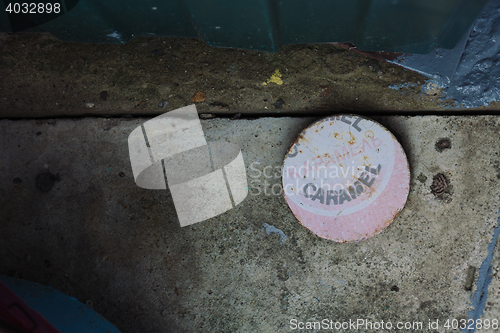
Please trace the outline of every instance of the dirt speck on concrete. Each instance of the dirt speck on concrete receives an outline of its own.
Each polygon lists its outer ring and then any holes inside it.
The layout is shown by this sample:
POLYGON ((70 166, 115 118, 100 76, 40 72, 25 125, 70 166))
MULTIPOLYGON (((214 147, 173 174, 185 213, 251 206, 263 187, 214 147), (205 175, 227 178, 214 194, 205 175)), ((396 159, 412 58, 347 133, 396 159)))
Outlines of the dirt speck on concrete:
POLYGON ((417 178, 418 181, 422 183, 426 183, 425 182, 427 179, 427 177, 422 173, 421 172, 417 178))
POLYGON ((47 171, 46 172, 42 172, 37 174, 35 183, 38 190, 42 192, 48 192, 52 189, 56 182, 60 180, 60 179, 59 175, 55 175, 47 171))
POLYGON ((450 149, 452 146, 451 140, 448 138, 441 138, 436 142, 435 147, 438 152, 441 152, 445 150, 446 149, 450 149))

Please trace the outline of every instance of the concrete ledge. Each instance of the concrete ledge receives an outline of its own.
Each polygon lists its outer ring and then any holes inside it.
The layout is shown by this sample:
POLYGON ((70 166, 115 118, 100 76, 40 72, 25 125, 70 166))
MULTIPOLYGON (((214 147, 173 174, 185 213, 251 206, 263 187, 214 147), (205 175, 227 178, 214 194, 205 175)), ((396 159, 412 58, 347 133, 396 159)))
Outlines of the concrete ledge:
POLYGON ((62 42, 47 34, 4 34, 0 35, 0 118, 25 118, 134 115, 153 116, 195 102, 200 113, 227 114, 291 114, 326 113, 333 111, 383 111, 387 112, 404 111, 440 110, 451 103, 439 101, 441 91, 436 89, 423 93, 421 87, 426 84, 426 77, 393 65, 329 44, 285 46, 280 52, 273 53, 209 47, 197 39, 137 37, 125 45, 108 45, 62 42))

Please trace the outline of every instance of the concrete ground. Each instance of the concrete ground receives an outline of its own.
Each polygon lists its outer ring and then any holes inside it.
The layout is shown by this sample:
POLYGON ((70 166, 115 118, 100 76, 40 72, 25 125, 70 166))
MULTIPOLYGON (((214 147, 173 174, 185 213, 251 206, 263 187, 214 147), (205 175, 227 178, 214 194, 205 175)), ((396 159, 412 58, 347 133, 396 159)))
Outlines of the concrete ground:
MULTIPOLYGON (((466 319, 472 307, 470 297, 476 290, 479 273, 475 273, 471 291, 465 288, 469 266, 480 268, 487 255, 500 208, 500 190, 497 184, 500 177, 500 119, 489 116, 460 117, 442 116, 407 117, 393 116, 376 118, 399 138, 407 154, 411 170, 411 188, 407 204, 391 226, 381 234, 360 243, 340 244, 318 238, 299 225, 274 185, 281 183, 279 177, 267 178, 258 172, 266 166, 280 166, 290 143, 314 118, 209 119, 201 121, 208 141, 226 140, 239 145, 243 154, 251 187, 250 195, 237 207, 215 218, 184 228, 179 226, 172 199, 166 191, 141 189, 134 183, 128 154, 127 141, 129 133, 147 119, 108 119, 100 118, 0 121, 2 153, 0 191, 2 230, 0 237, 1 273, 52 286, 82 301, 91 300, 96 310, 125 332, 290 332, 292 319, 303 322, 327 319, 341 322, 362 319, 378 322, 423 322, 425 332, 429 320, 441 322, 438 332, 448 331, 443 326, 447 319, 466 319), (435 174, 446 175, 449 187, 441 198, 430 190, 435 174), (445 138, 452 146, 439 152, 435 144, 445 138)), ((499 318, 498 279, 495 275, 486 313, 490 319, 499 318)), ((499 268, 497 259, 494 269, 495 274, 499 268)))
MULTIPOLYGON (((500 119, 493 116, 379 116, 404 111, 444 111, 439 91, 422 93, 419 87, 427 82, 423 76, 329 45, 289 46, 275 55, 252 51, 212 49, 195 40, 137 38, 125 46, 62 43, 47 35, 0 35, 0 146, 2 151, 0 189, 0 273, 51 286, 84 302, 91 300, 94 308, 124 332, 297 332, 300 323, 328 321, 332 325, 365 320, 374 323, 409 324, 412 328, 401 331, 452 332, 452 324, 474 317, 500 320, 500 260, 495 249, 500 201, 500 119), (287 149, 300 131, 320 116, 340 112, 363 113, 385 125, 400 141, 408 157, 411 173, 410 193, 406 206, 386 231, 361 243, 339 244, 316 237, 299 224, 278 192, 279 176, 266 178, 262 172, 265 166, 280 167, 287 149), (208 141, 229 141, 241 147, 251 188, 248 197, 236 208, 209 220, 181 229, 169 191, 139 189, 134 182, 127 147, 129 132, 153 116, 194 102, 200 112, 218 116, 201 122, 208 141), (446 178, 443 195, 436 195, 431 187, 438 173, 446 178)), ((351 328, 324 331, 355 331, 351 328)))

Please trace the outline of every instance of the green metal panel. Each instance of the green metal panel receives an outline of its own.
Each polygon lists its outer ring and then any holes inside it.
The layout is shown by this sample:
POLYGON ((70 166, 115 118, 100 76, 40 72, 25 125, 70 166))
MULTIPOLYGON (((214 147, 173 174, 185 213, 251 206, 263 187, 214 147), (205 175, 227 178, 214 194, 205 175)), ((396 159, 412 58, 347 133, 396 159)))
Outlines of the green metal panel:
MULTIPOLYGON (((21 31, 38 32, 47 31, 62 40, 81 42, 112 43, 125 43, 135 36, 198 37, 213 46, 272 51, 277 51, 285 44, 337 42, 351 42, 361 50, 418 53, 426 53, 435 48, 453 48, 469 28, 486 3, 486 0, 355 0, 346 1, 332 0, 215 0, 211 1, 195 0, 56 0, 62 3, 66 13, 46 22, 48 16, 40 14, 38 20, 31 14, 7 14, 4 7, 0 16, 0 28, 2 32, 21 31), (29 25, 30 21, 32 28, 18 29, 29 25)), ((2 0, 5 7, 14 1, 2 0)))

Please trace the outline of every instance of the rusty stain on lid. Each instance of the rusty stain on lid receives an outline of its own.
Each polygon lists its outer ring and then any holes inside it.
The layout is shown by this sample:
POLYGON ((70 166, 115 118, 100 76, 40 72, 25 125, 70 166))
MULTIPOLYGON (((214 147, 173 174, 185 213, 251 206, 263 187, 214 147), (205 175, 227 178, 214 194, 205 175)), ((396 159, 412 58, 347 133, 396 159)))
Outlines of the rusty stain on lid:
POLYGON ((285 201, 298 221, 312 232, 320 237, 343 243, 365 240, 377 234, 389 226, 405 205, 409 191, 410 174, 407 158, 399 142, 386 128, 371 119, 351 114, 342 114, 328 117, 314 123, 305 129, 294 141, 285 157, 282 173, 282 182, 285 201))

